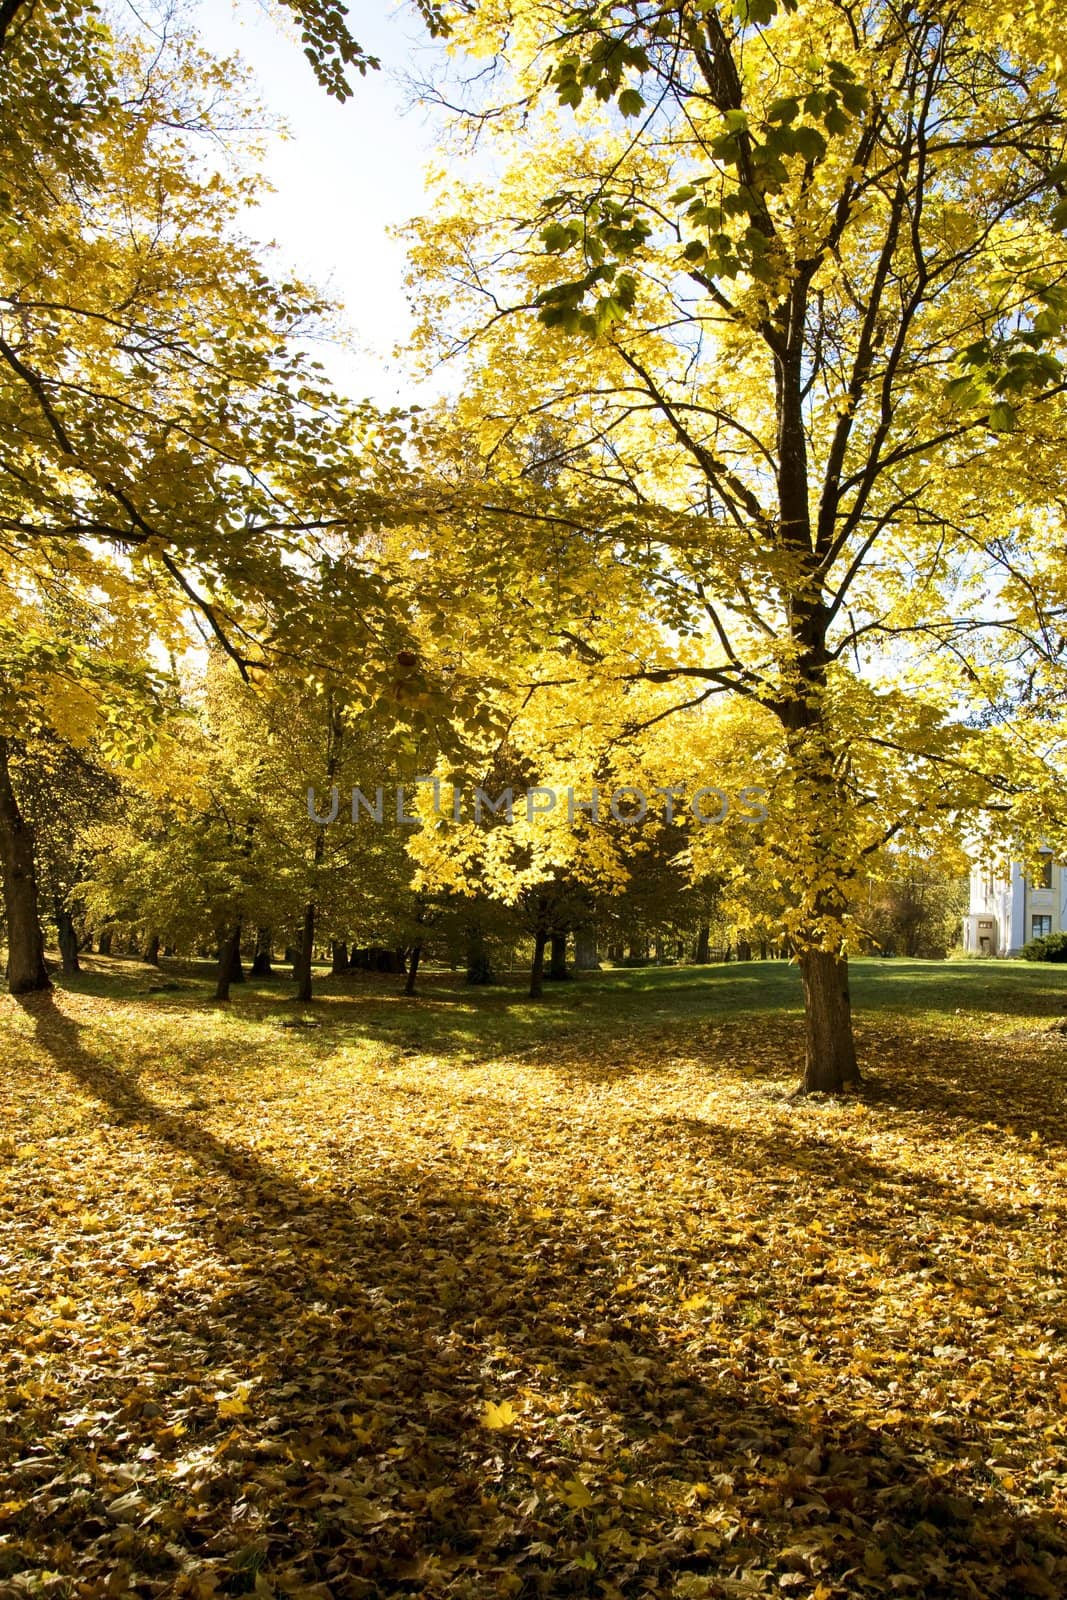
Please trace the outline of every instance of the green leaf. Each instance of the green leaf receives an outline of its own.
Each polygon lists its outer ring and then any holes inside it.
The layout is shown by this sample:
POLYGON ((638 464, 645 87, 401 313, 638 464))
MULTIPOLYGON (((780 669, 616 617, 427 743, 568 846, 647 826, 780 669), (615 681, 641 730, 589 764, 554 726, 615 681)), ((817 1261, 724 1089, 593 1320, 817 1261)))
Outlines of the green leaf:
POLYGON ((767 108, 766 117, 767 122, 789 124, 795 120, 799 113, 799 100, 794 96, 782 96, 773 100, 767 108))
POLYGON ((744 26, 765 26, 773 20, 778 8, 775 0, 734 0, 733 13, 744 26))
POLYGON ((580 231, 574 223, 551 223, 541 230, 540 237, 547 250, 551 253, 560 253, 573 247, 577 242, 580 236, 580 231))
POLYGON ((814 162, 820 161, 826 153, 826 140, 820 131, 807 125, 803 125, 792 130, 795 148, 806 160, 814 162))
POLYGON ((1015 408, 1006 402, 1001 401, 991 407, 988 416, 988 426, 994 433, 1010 433, 1016 430, 1018 423, 1017 414, 1015 408))

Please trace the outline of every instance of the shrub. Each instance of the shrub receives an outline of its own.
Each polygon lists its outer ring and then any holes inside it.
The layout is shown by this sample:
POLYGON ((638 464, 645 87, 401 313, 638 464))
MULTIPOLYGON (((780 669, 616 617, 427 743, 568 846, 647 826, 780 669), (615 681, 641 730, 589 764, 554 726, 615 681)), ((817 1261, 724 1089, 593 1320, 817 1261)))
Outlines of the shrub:
POLYGON ((1023 947, 1022 954, 1025 959, 1032 961, 1044 961, 1062 963, 1067 962, 1067 932, 1057 932, 1044 937, 1032 939, 1023 947))

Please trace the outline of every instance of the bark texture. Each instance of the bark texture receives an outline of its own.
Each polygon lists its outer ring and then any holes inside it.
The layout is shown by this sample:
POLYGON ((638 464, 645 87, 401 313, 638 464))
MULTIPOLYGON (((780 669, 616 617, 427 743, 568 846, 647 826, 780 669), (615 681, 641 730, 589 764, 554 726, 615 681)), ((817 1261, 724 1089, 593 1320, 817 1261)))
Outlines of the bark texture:
POLYGON ((531 969, 529 992, 530 999, 540 999, 543 994, 544 964, 544 953, 548 938, 547 932, 539 929, 535 936, 534 954, 531 969))
POLYGON ((11 781, 9 766, 9 746, 6 738, 0 738, 0 856, 2 860, 4 899, 7 934, 7 980, 9 993, 20 994, 49 989, 51 984, 44 958, 44 941, 39 914, 33 834, 31 826, 22 814, 11 781))
POLYGON ((315 931, 316 907, 313 901, 308 901, 305 907, 301 936, 294 962, 294 976, 297 986, 296 999, 306 1003, 312 999, 312 961, 315 931))
POLYGON ((806 1054, 803 1093, 822 1092, 836 1094, 860 1081, 852 1028, 847 959, 830 952, 807 949, 800 958, 805 1000, 806 1024, 806 1054))
POLYGON ((216 971, 216 986, 214 998, 218 1001, 229 1001, 235 963, 240 968, 240 948, 241 924, 239 920, 223 931, 219 944, 216 971))
POLYGON ((257 930, 255 950, 251 967, 251 973, 253 977, 264 977, 272 975, 272 930, 268 927, 259 927, 257 930))
POLYGON ((404 994, 410 997, 416 994, 416 979, 422 952, 422 946, 417 944, 411 948, 407 976, 404 988, 404 994))
POLYGON ((550 959, 548 975, 549 979, 555 981, 570 980, 571 974, 567 967, 566 958, 567 937, 565 933, 553 932, 550 936, 550 959))
POLYGON ((576 929, 574 936, 574 966, 577 971, 593 971, 601 969, 597 944, 597 933, 594 925, 576 929))
POLYGON ((62 972, 66 976, 77 975, 81 970, 78 955, 79 943, 72 916, 61 900, 57 898, 54 905, 54 914, 57 930, 62 972))

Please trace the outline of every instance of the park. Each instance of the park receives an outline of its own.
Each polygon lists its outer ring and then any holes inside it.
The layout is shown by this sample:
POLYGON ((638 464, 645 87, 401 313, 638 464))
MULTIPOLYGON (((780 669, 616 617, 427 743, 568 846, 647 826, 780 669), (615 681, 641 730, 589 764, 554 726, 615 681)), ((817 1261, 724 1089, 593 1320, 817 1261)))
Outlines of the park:
POLYGON ((556 1600, 858 1600, 1058 1600, 1067 1593, 1067 1122, 1067 37, 1050 0, 1008 10, 955 0, 389 0, 0 0, 0 1600, 556 1600))

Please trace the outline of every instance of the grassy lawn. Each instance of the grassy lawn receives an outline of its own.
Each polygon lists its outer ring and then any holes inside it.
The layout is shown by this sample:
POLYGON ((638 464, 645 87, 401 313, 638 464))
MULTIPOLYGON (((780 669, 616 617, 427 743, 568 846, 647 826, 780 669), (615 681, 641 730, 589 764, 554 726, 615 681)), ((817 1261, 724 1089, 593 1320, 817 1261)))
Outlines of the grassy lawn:
POLYGON ((0 1595, 385 1597, 594 1596, 1060 1596, 1067 1593, 1064 1236, 1067 1178, 1065 1121, 1067 970, 1016 963, 856 962, 852 990, 867 1089, 844 1102, 791 1099, 803 1039, 798 975, 785 964, 625 970, 554 986, 533 1006, 517 982, 475 993, 447 974, 430 974, 417 1001, 400 998, 396 977, 323 978, 310 1008, 292 1004, 287 980, 241 986, 229 1008, 210 1005, 207 966, 167 970, 99 958, 52 997, 1 1001, 5 1070, 0 1092, 0 1595))

